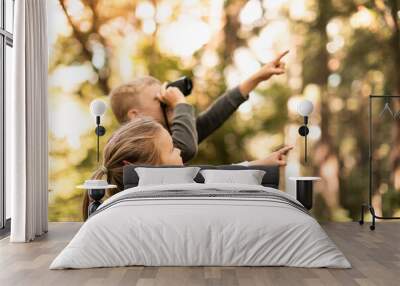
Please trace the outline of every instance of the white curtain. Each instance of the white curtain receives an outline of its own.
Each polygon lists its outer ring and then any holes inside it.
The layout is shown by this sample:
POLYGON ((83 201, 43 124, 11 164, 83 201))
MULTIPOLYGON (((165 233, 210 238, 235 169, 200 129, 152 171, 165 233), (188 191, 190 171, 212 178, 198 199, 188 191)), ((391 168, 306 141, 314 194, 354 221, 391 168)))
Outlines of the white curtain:
POLYGON ((47 32, 46 0, 20 0, 15 2, 14 43, 13 54, 14 60, 13 83, 13 91, 11 97, 6 98, 7 109, 6 114, 6 187, 11 189, 11 231, 10 242, 26 242, 30 241, 46 232, 48 228, 48 218, 47 214, 48 200, 48 144, 47 79, 48 57, 47 32))

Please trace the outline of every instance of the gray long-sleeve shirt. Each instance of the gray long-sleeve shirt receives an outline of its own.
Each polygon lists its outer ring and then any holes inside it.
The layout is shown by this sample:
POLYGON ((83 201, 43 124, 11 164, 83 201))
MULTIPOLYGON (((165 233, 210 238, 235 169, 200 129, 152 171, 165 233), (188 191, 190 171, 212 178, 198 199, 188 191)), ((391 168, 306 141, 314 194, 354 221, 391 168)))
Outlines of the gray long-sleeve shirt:
POLYGON ((210 106, 196 117, 193 106, 185 103, 179 104, 175 107, 173 121, 171 127, 172 138, 175 146, 180 149, 183 162, 186 162, 193 158, 197 153, 198 149, 198 144, 210 135, 222 125, 236 110, 246 99, 249 96, 243 96, 238 87, 237 87, 227 91, 222 95, 210 106))

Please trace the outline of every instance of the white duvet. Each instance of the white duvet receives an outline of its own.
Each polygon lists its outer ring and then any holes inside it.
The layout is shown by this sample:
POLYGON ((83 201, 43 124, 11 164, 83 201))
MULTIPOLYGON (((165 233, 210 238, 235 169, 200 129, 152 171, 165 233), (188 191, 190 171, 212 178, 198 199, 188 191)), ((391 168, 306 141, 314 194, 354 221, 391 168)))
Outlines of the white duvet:
POLYGON ((194 184, 189 184, 137 187, 126 190, 115 195, 104 202, 96 213, 86 221, 72 240, 50 265, 50 269, 108 267, 135 265, 157 266, 277 266, 351 268, 350 264, 314 218, 310 216, 298 202, 288 195, 276 189, 253 185, 223 184, 194 184), (211 194, 242 191, 241 196, 229 195, 225 197, 213 196, 191 196, 190 193, 211 194), (146 197, 147 193, 156 194, 176 190, 175 195, 170 197, 146 197), (253 197, 251 191, 262 192, 260 197, 253 197), (145 196, 138 198, 138 194, 145 196))

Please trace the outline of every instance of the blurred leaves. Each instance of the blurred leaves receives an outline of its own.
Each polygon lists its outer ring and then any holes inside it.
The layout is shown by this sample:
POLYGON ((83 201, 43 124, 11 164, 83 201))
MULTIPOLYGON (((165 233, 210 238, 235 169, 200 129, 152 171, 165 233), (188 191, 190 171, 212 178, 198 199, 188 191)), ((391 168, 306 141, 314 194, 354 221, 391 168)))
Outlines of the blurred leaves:
MULTIPOLYGON (((261 5, 247 5, 244 0, 150 1, 59 0, 49 2, 49 35, 57 35, 50 42, 49 74, 50 108, 50 188, 49 219, 53 221, 80 220, 82 192, 74 187, 88 179, 97 167, 94 117, 90 116, 88 107, 91 100, 102 97, 107 103, 109 90, 122 83, 142 75, 151 75, 162 81, 170 81, 184 75, 193 77, 195 87, 189 100, 200 113, 227 89, 236 86, 254 70, 255 64, 262 64, 278 52, 289 48, 287 75, 275 78, 259 86, 233 116, 209 138, 200 144, 198 156, 190 163, 213 164, 228 164, 252 159, 272 151, 279 145, 299 141, 296 131, 301 120, 289 103, 294 99, 308 98, 314 102, 315 109, 310 122, 321 134, 310 140, 311 165, 302 165, 302 172, 314 175, 331 171, 325 180, 326 186, 317 188, 313 212, 319 220, 339 220, 358 219, 360 204, 367 199, 368 179, 368 95, 372 93, 380 94, 396 92, 396 82, 400 81, 393 43, 394 23, 390 21, 390 2, 365 0, 349 1, 318 0, 284 1, 263 0, 261 5), (175 31, 163 29, 174 22, 175 31), (186 49, 166 49, 172 45, 181 46, 186 49), (176 51, 195 51, 189 56, 176 51), (244 15, 239 14, 244 8, 248 9, 244 15), (252 59, 240 58, 244 54, 252 59), (262 15, 257 20, 253 15, 262 15), (204 44, 196 48, 205 39, 204 44)), ((399 192, 390 185, 392 166, 388 155, 375 157, 374 184, 375 195, 383 196, 383 213, 388 216, 399 210, 399 192)), ((384 144, 395 144, 391 136, 393 129, 378 119, 373 121, 376 141, 375 150, 381 150, 384 144)), ((109 109, 102 122, 108 131, 101 140, 102 147, 118 125, 109 109)), ((293 151, 291 161, 302 162, 301 151, 293 151)), ((374 115, 383 108, 383 101, 374 105, 374 115)))

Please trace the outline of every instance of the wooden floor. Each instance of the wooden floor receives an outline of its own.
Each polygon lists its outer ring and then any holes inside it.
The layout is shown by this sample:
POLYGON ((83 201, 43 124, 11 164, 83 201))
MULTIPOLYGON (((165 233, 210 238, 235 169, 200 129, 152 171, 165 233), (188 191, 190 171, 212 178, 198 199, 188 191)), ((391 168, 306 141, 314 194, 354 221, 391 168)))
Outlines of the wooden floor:
POLYGON ((386 286, 400 285, 400 223, 392 222, 379 222, 375 231, 370 231, 368 225, 360 226, 356 223, 332 223, 322 225, 328 233, 352 264, 353 268, 348 270, 334 269, 312 269, 281 267, 132 267, 77 270, 48 270, 49 264, 73 236, 82 224, 79 223, 50 223, 49 233, 43 237, 31 243, 25 244, 10 244, 7 237, 0 241, 0 286, 35 285, 71 286, 80 285, 165 285, 169 286, 188 285, 283 285, 378 285, 386 286))

